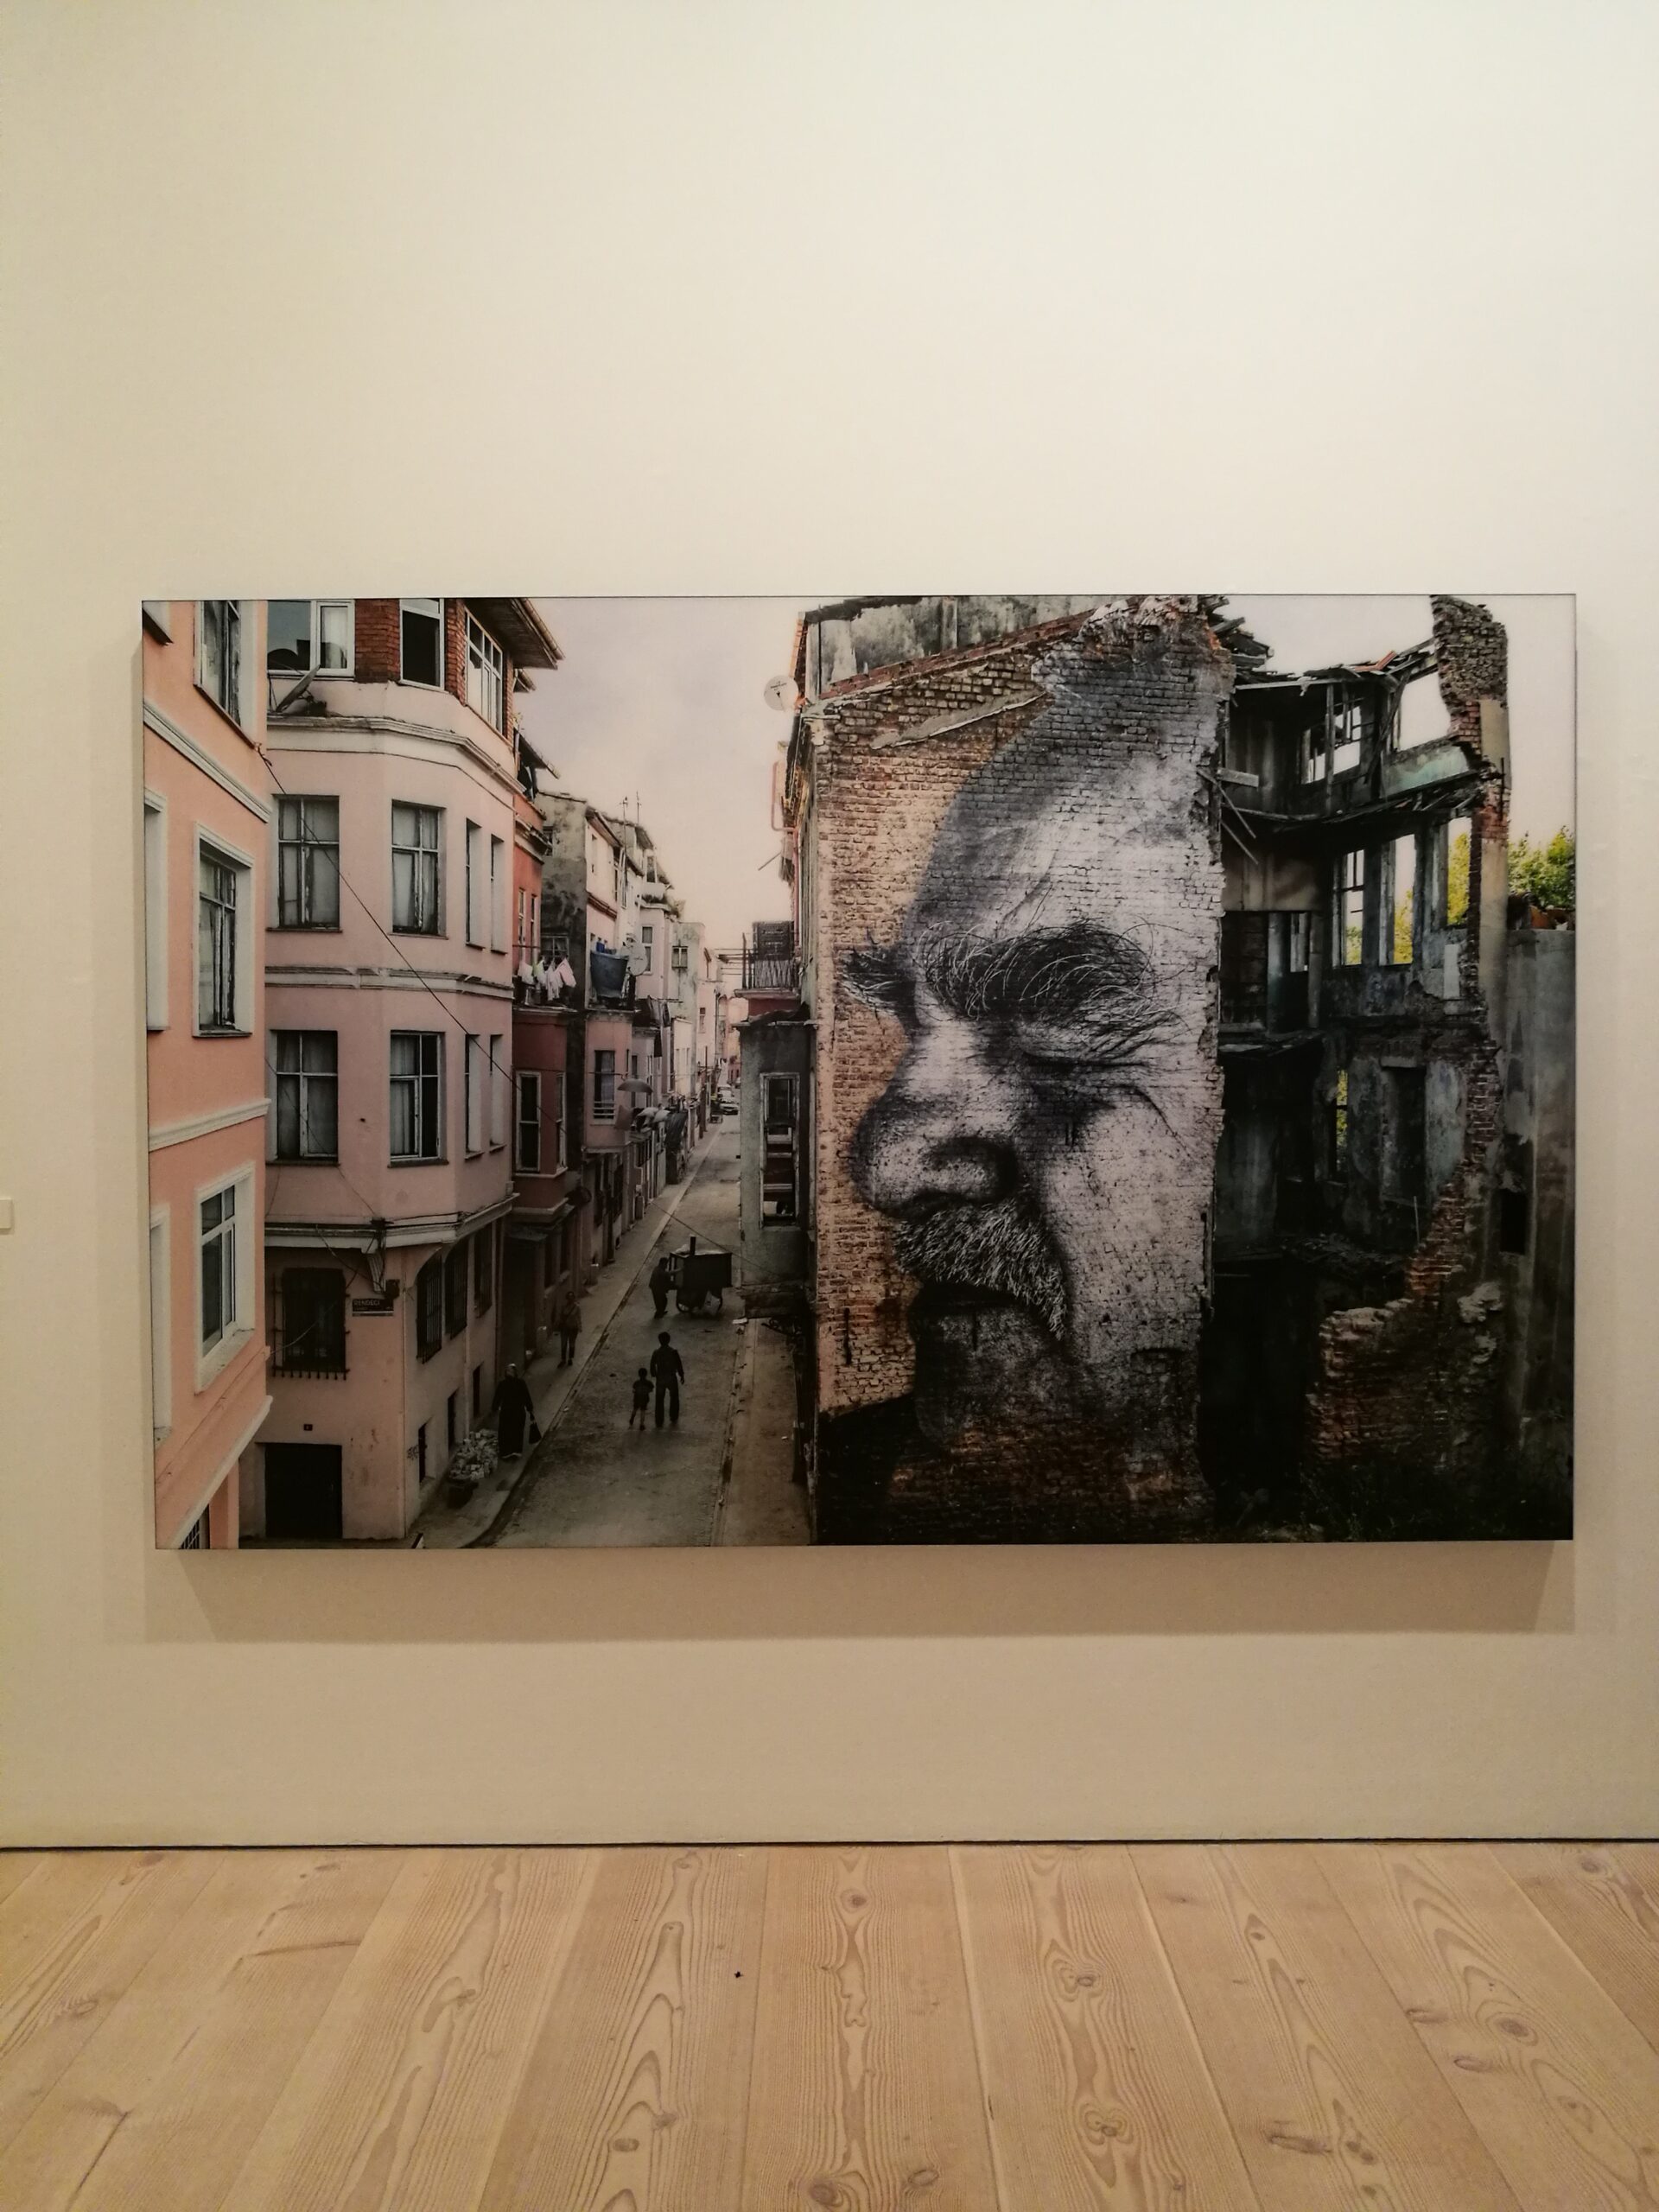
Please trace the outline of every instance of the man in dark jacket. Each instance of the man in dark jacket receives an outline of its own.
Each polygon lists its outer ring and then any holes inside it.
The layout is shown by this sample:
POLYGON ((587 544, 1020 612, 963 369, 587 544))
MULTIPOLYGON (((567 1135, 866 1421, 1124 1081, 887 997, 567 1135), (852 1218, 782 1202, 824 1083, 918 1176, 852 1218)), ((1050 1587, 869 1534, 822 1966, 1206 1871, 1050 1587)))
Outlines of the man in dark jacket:
POLYGON ((494 1393, 492 1409, 496 1418, 498 1457, 502 1459, 516 1458, 522 1452, 527 1428, 534 1424, 534 1405, 527 1383, 518 1374, 516 1365, 510 1363, 494 1393))
POLYGON ((650 1274, 649 1285, 657 1317, 661 1318, 666 1312, 670 1290, 672 1283, 672 1272, 667 1255, 658 1258, 650 1274))
POLYGON ((664 1426, 665 1404, 672 1424, 677 1426, 680 1412, 680 1385, 684 1375, 683 1364, 679 1354, 672 1346, 669 1332, 659 1332, 658 1350, 652 1355, 650 1364, 651 1374, 655 1384, 655 1424, 659 1429, 664 1426))

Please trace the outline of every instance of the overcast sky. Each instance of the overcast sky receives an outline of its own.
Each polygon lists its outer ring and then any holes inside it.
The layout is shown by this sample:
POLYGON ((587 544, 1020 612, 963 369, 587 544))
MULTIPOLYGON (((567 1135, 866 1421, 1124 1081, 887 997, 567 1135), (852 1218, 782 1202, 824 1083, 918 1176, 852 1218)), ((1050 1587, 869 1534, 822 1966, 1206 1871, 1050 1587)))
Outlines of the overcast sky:
MULTIPOLYGON (((566 657, 558 670, 542 673, 519 708, 531 737, 556 768, 562 785, 608 810, 639 811, 690 918, 704 922, 711 945, 734 948, 753 920, 786 918, 791 901, 776 865, 779 841, 770 817, 772 765, 790 721, 764 699, 768 679, 787 673, 797 605, 783 599, 575 599, 537 601, 566 657)), ((1510 633, 1513 831, 1546 838, 1573 820, 1573 607, 1568 596, 1484 598, 1510 633)), ((1365 658, 1424 640, 1431 632, 1427 597, 1237 597, 1230 602, 1287 671, 1365 658)))
POLYGON ((789 714, 768 707, 764 694, 769 678, 788 673, 797 606, 781 599, 542 600, 537 602, 566 657, 558 669, 537 674, 535 692, 520 702, 520 715, 534 742, 557 769, 561 785, 607 810, 639 811, 690 918, 704 922, 708 943, 716 949, 736 948, 753 921, 788 918, 791 895, 779 872, 779 835, 771 825, 772 767, 791 725, 789 714))

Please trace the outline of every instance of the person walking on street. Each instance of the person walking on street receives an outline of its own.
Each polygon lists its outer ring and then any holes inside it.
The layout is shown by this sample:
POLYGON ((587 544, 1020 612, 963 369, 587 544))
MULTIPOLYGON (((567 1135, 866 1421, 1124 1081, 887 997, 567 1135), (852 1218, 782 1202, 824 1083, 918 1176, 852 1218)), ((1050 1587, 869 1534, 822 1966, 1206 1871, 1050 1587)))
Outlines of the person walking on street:
POLYGON ((492 1410, 496 1419, 498 1458, 504 1460, 518 1458, 523 1450, 527 1429, 535 1429, 534 1404, 527 1383, 519 1375, 516 1364, 510 1363, 493 1396, 492 1410))
POLYGON ((664 1254, 658 1258, 648 1279, 657 1319, 662 1318, 666 1311, 671 1281, 671 1268, 668 1256, 664 1254))
POLYGON ((641 1366, 632 1386, 632 1406, 628 1425, 632 1430, 637 1420, 640 1432, 644 1432, 646 1414, 652 1397, 652 1382, 646 1368, 641 1366))
POLYGON ((564 1367, 573 1363, 575 1357, 577 1338, 581 1326, 579 1299, 572 1293, 567 1299, 562 1310, 558 1324, 561 1346, 560 1366, 564 1367))
POLYGON ((658 1339, 658 1347, 651 1358, 650 1371, 655 1383, 655 1424, 659 1429, 664 1426, 665 1404, 672 1424, 677 1426, 680 1414, 680 1385, 685 1373, 680 1354, 673 1348, 669 1332, 661 1332, 658 1339))

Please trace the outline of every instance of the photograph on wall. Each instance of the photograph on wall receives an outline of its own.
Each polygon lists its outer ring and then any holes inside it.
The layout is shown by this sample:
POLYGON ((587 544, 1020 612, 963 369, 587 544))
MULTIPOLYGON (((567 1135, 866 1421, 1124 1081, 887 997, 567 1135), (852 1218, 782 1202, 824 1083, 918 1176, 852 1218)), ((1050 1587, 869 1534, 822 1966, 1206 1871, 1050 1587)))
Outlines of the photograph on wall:
POLYGON ((1575 899, 1573 603, 1567 597, 1096 594, 1039 597, 171 600, 143 605, 142 849, 155 1543, 163 1548, 1318 1541, 1565 1538, 1572 1534, 1575 899))

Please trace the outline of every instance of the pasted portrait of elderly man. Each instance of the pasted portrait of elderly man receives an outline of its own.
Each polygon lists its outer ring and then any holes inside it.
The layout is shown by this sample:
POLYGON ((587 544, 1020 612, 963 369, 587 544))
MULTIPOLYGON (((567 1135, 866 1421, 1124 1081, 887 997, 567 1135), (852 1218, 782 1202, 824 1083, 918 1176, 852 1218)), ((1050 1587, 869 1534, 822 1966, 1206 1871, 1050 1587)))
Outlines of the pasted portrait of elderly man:
POLYGON ((904 1056, 852 1140, 853 1179, 867 1201, 892 1220, 894 1258, 915 1288, 907 1315, 916 1361, 910 1399, 844 1416, 830 1442, 830 1475, 887 1507, 900 1536, 907 1495, 931 1506, 955 1484, 958 1520, 983 1496, 987 1538, 1093 1539, 1192 1533, 1208 1503, 1196 1451, 1198 1348, 1220 1100, 1212 1023, 1221 879, 1207 781, 1229 671, 1194 601, 1113 601, 1036 664, 1048 702, 956 795, 896 935, 848 957, 844 988, 903 1027, 904 1056))

